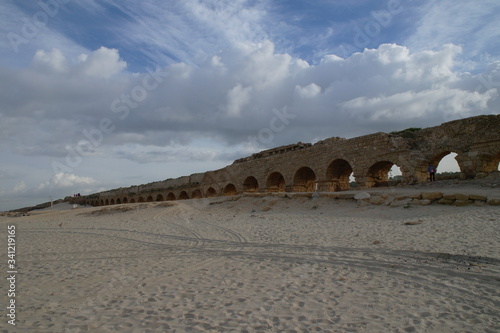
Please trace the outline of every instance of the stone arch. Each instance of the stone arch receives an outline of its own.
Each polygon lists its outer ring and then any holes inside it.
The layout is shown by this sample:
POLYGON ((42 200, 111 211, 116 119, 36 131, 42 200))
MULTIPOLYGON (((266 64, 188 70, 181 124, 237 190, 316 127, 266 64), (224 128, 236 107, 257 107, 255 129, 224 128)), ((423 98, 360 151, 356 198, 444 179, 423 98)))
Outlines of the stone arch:
POLYGON ((172 192, 170 192, 167 196, 166 200, 168 201, 172 201, 176 200, 175 194, 172 192))
POLYGON ((217 192, 216 191, 213 187, 209 187, 206 192, 206 197, 215 197, 217 196, 217 192))
POLYGON ((432 162, 436 169, 437 173, 442 173, 439 177, 441 179, 446 179, 459 178, 462 171, 459 161, 459 154, 453 151, 445 151, 435 156, 432 162))
POLYGON ((293 180, 294 191, 299 192, 314 192, 316 189, 316 176, 314 172, 311 168, 307 167, 300 167, 295 173, 293 180))
POLYGON ((122 203, 120 198, 117 198, 116 200, 116 204, 121 204, 122 203))
POLYGON ((151 195, 149 195, 146 200, 148 202, 153 202, 153 196, 151 195))
POLYGON ((146 202, 145 201, 143 197, 139 197, 138 199, 138 203, 146 202))
POLYGON ((102 198, 100 201, 100 206, 106 205, 105 204, 105 202, 102 198))
POLYGON ((110 201, 110 205, 115 205, 115 201, 113 197, 110 201))
POLYGON ((164 198, 162 194, 157 194, 155 202, 156 201, 164 201, 164 198))
POLYGON ((495 153, 496 152, 490 153, 485 153, 481 154, 483 158, 482 159, 480 169, 481 172, 485 172, 487 173, 500 171, 500 150, 499 150, 495 153))
POLYGON ((390 186, 389 179, 389 173, 391 169, 395 163, 386 160, 384 161, 380 161, 375 163, 370 167, 366 176, 366 184, 365 182, 366 187, 390 186))
POLYGON ((185 200, 189 199, 189 197, 186 191, 183 191, 179 194, 179 198, 177 199, 181 200, 185 200))
POLYGON ((127 204, 128 202, 128 201, 127 197, 124 197, 122 201, 123 204, 127 204))
POLYGON ((136 203, 136 202, 135 198, 131 198, 130 203, 136 203))
POLYGON ((330 163, 327 169, 326 175, 327 183, 327 190, 332 191, 342 190, 346 190, 350 188, 350 177, 353 172, 353 170, 349 162, 343 159, 336 159, 330 163))
POLYGON ((268 177, 266 183, 266 187, 267 191, 274 192, 284 192, 285 190, 285 180, 282 174, 278 172, 272 172, 268 177))
POLYGON ((226 196, 236 195, 237 194, 237 190, 235 185, 230 183, 225 186, 223 191, 223 195, 226 196))
POLYGON ((105 199, 104 205, 109 205, 109 200, 107 199, 105 199))
POLYGON ((202 193, 200 189, 197 189, 192 192, 191 198, 196 199, 203 198, 202 193))
POLYGON ((243 183, 243 191, 246 192, 256 192, 258 189, 259 188, 257 179, 255 177, 251 176, 248 176, 243 183))

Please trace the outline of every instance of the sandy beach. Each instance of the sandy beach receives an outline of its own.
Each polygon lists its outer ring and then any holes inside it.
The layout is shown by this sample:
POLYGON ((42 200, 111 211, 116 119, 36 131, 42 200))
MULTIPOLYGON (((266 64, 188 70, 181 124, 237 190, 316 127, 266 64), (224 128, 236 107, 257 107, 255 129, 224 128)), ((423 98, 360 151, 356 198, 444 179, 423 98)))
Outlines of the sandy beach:
MULTIPOLYGON (((2 250, 7 248, 7 226, 16 226, 16 326, 9 325, 4 314, 0 327, 2 332, 494 332, 500 331, 500 217, 498 206, 489 205, 458 207, 446 205, 395 207, 321 197, 236 197, 77 208, 65 203, 49 210, 31 212, 29 216, 0 218, 2 250)), ((8 304, 4 279, 0 301, 3 307, 8 304)), ((5 276, 7 255, 3 254, 2 267, 5 276)), ((488 195, 498 195, 498 189, 490 189, 488 195)))

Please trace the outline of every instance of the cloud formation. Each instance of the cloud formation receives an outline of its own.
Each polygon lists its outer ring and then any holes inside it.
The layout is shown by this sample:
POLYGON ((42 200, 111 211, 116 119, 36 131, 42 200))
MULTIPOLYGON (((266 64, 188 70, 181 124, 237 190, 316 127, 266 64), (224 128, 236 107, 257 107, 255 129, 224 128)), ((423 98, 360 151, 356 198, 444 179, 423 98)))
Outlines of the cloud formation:
POLYGON ((124 72, 126 65, 116 50, 103 47, 77 60, 66 58, 59 50, 39 51, 35 54, 32 68, 13 74, 17 81, 2 81, 4 101, 9 101, 9 90, 23 93, 18 98, 3 106, 1 129, 4 134, 3 144, 20 153, 59 156, 68 155, 68 145, 76 149, 80 147, 85 154, 115 154, 114 145, 131 145, 165 147, 173 145, 188 145, 195 140, 207 140, 234 147, 248 145, 249 137, 268 125, 274 110, 284 110, 296 116, 281 133, 276 133, 274 142, 262 142, 259 148, 338 135, 351 137, 379 130, 391 130, 417 123, 423 127, 462 117, 498 112, 498 89, 481 85, 481 79, 497 73, 497 63, 488 67, 488 72, 474 75, 457 70, 457 58, 461 52, 461 47, 449 44, 436 51, 411 52, 407 47, 386 43, 375 49, 369 49, 345 59, 326 55, 319 64, 313 65, 287 54, 275 53, 273 42, 267 41, 253 48, 236 48, 222 52, 196 67, 181 63, 143 73, 132 74, 124 72), (33 127, 37 123, 36 133, 27 134, 20 129, 26 126, 33 127), (15 132, 24 132, 23 140, 18 141, 15 132))

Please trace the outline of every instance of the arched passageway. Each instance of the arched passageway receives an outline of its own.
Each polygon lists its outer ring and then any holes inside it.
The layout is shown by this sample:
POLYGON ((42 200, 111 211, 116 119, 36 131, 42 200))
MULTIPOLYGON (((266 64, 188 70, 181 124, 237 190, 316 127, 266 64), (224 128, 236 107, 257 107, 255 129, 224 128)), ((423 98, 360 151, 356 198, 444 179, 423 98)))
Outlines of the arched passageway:
POLYGON ((138 203, 142 203, 146 201, 144 199, 143 197, 139 197, 138 199, 138 203))
POLYGON ((326 174, 327 184, 326 188, 330 191, 346 190, 350 188, 350 178, 353 172, 353 170, 349 162, 343 159, 336 159, 328 166, 326 174))
POLYGON ((131 198, 130 203, 136 203, 136 200, 133 198, 131 198))
POLYGON ((284 192, 285 190, 285 180, 282 174, 278 172, 272 172, 268 177, 266 183, 266 187, 267 191, 272 192, 284 192))
POLYGON ((112 198, 110 201, 110 205, 115 205, 115 200, 112 198))
MULTIPOLYGON (((458 153, 453 152, 449 151, 445 151, 436 155, 431 159, 430 164, 436 168, 436 174, 435 176, 436 180, 455 179, 460 178, 461 170, 460 166, 457 160, 458 153)), ((426 180, 428 180, 429 176, 427 172, 428 164, 424 166, 427 174, 426 180)))
POLYGON ((246 178, 243 184, 243 191, 246 192, 256 192, 258 189, 258 182, 256 178, 252 176, 250 176, 246 178))
POLYGON ((381 161, 372 165, 368 171, 366 178, 366 187, 376 187, 394 185, 399 181, 394 179, 390 179, 392 174, 391 170, 400 170, 398 169, 393 169, 394 163, 389 161, 381 161))
POLYGON ((148 202, 153 202, 153 198, 152 195, 149 195, 146 200, 148 202))
POLYGON ((234 184, 229 184, 225 186, 223 191, 223 195, 226 196, 236 195, 237 193, 237 192, 236 188, 234 184))
POLYGON ((217 195, 217 194, 216 190, 212 187, 208 188, 208 189, 206 193, 206 197, 216 197, 217 195))
POLYGON ((126 203, 127 205, 128 201, 127 197, 124 197, 122 201, 125 205, 126 203))
POLYGON ((109 201, 110 200, 106 199, 104 204, 107 205, 109 205, 109 201))
POLYGON ((299 192, 314 192, 316 189, 316 176, 314 172, 311 168, 307 167, 302 167, 296 171, 293 179, 294 191, 299 192))
POLYGON ((122 199, 118 198, 117 197, 116 204, 121 204, 121 200, 122 199))
POLYGON ((174 194, 175 193, 170 192, 167 196, 166 200, 168 201, 172 201, 176 200, 176 198, 174 194))
POLYGON ((179 195, 179 200, 185 200, 189 199, 189 197, 186 191, 182 191, 179 195))
POLYGON ((193 191, 191 198, 195 199, 202 198, 202 193, 200 189, 196 189, 198 190, 193 191))
POLYGON ((156 201, 164 201, 164 198, 162 194, 158 194, 156 198, 156 201))

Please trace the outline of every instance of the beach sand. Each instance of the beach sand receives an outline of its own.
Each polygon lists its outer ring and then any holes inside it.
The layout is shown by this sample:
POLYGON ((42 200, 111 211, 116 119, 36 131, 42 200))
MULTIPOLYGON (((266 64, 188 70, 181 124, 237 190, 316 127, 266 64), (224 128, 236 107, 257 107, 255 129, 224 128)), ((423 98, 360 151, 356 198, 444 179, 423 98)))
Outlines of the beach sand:
MULTIPOLYGON (((438 332, 500 332, 500 218, 498 206, 460 207, 437 205, 392 208, 387 206, 361 205, 353 200, 336 200, 329 198, 229 197, 220 198, 71 209, 69 204, 58 205, 56 209, 34 212, 22 217, 0 217, 1 248, 6 249, 7 225, 16 225, 16 261, 18 273, 16 283, 16 327, 9 325, 4 314, 0 327, 3 332, 438 332)), ((8 302, 5 278, 1 285, 0 305, 5 308, 8 302)), ((2 271, 7 272, 6 253, 2 259, 2 271)))

